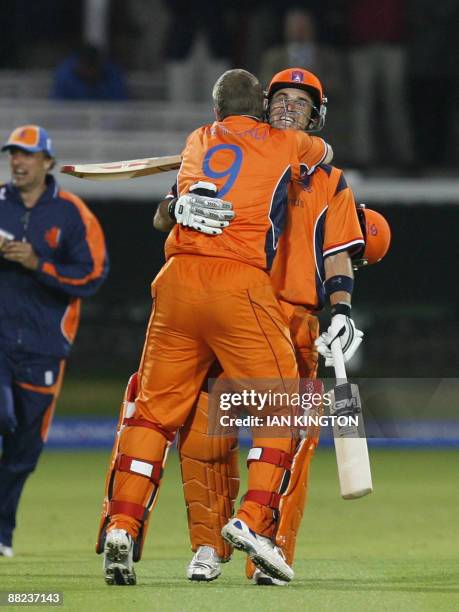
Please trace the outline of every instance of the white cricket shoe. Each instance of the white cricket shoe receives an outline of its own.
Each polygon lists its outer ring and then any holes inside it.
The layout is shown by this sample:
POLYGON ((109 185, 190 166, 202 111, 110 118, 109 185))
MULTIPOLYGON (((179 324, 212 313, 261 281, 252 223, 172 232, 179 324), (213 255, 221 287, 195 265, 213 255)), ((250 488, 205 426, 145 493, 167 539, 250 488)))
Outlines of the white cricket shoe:
POLYGON ((244 551, 249 555, 255 566, 273 578, 287 582, 291 581, 294 576, 294 572, 286 562, 278 549, 269 538, 257 534, 253 531, 241 520, 237 518, 233 518, 222 529, 222 536, 237 549, 244 551))
POLYGON ((0 542, 0 556, 11 558, 15 555, 14 554, 12 547, 4 545, 4 544, 0 542))
POLYGON ((104 553, 103 566, 105 581, 108 585, 136 585, 136 577, 133 565, 133 540, 129 533, 121 529, 113 529, 107 533, 104 548, 104 553))
POLYGON ((277 579, 272 577, 260 570, 260 569, 256 568, 252 578, 253 582, 257 585, 262 586, 284 586, 288 584, 286 581, 277 579))
POLYGON ((221 560, 214 548, 207 546, 200 546, 196 552, 187 569, 187 579, 195 581, 212 581, 219 577, 221 573, 221 560))

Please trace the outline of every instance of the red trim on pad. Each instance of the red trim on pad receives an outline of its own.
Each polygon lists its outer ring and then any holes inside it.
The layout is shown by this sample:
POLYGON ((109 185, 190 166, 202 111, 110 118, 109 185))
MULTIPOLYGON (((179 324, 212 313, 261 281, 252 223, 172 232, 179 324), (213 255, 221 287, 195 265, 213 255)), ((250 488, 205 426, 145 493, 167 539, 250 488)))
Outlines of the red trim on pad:
POLYGON ((131 517, 137 519, 135 520, 143 521, 145 516, 146 508, 138 504, 132 502, 122 501, 118 501, 114 500, 110 502, 109 509, 109 516, 112 517, 116 514, 123 514, 131 517))
POLYGON ((164 429, 152 422, 145 419, 140 419, 133 417, 123 419, 123 425, 127 426, 142 427, 148 428, 156 431, 165 437, 168 441, 172 442, 175 437, 175 433, 170 432, 164 429))
POLYGON ((282 467, 287 470, 290 470, 292 465, 292 459, 291 455, 279 449, 263 447, 260 457, 257 459, 247 459, 247 467, 254 461, 259 461, 275 465, 275 466, 282 467))
POLYGON ((266 491, 250 490, 244 495, 244 502, 251 501, 259 504, 265 506, 267 506, 275 510, 279 508, 281 497, 282 496, 278 493, 266 491))

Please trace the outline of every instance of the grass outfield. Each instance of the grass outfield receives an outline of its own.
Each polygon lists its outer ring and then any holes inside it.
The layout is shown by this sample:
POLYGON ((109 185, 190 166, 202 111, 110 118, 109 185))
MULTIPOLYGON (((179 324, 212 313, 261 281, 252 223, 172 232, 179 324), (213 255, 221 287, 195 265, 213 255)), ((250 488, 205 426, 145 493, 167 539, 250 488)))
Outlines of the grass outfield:
POLYGON ((134 587, 109 587, 104 584, 101 572, 101 559, 93 551, 105 469, 109 454, 100 452, 46 452, 34 477, 29 480, 21 505, 13 559, 0 558, 0 590, 64 591, 64 610, 130 611, 145 610, 172 611, 230 611, 263 610, 366 611, 393 610, 410 612, 459 609, 459 540, 457 524, 459 493, 457 482, 459 455, 457 451, 403 451, 373 450, 372 461, 376 493, 360 500, 342 501, 339 497, 333 451, 320 449, 314 460, 309 503, 298 545, 295 581, 286 588, 256 587, 244 579, 242 554, 236 552, 232 562, 224 566, 222 578, 210 584, 192 583, 184 579, 184 571, 190 556, 177 456, 171 455, 163 488, 151 525, 143 560, 137 565, 138 585, 134 587))
POLYGON ((80 417, 93 416, 112 417, 117 420, 121 403, 129 375, 116 377, 85 377, 81 378, 70 369, 69 373, 64 379, 62 391, 57 404, 57 416, 76 416, 80 417))

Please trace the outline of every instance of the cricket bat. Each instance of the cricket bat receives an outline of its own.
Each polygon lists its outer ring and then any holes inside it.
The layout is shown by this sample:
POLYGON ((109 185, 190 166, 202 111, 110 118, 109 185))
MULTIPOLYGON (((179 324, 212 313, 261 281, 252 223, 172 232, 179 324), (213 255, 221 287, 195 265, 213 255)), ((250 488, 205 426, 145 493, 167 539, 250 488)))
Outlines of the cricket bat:
POLYGON ((65 165, 60 168, 60 172, 80 178, 89 180, 106 181, 136 178, 140 177, 178 169, 181 164, 181 155, 169 156, 103 163, 72 165, 65 165))
POLYGON ((331 346, 334 362, 336 385, 333 391, 333 405, 331 412, 335 415, 357 415, 359 422, 358 426, 342 426, 337 423, 333 424, 333 432, 341 496, 345 499, 354 499, 365 496, 373 491, 373 487, 367 441, 365 435, 359 392, 357 385, 348 383, 340 341, 338 337, 331 346))

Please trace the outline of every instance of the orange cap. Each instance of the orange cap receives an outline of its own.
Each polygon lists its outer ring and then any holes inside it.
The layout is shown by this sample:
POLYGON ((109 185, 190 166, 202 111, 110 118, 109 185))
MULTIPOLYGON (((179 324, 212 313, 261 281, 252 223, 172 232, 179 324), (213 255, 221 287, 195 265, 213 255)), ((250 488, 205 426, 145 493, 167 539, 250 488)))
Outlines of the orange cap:
POLYGON ((37 125, 26 125, 17 127, 13 130, 4 146, 0 149, 3 151, 13 148, 18 148, 33 153, 42 151, 43 152, 50 157, 54 157, 54 154, 51 140, 45 129, 37 125))

